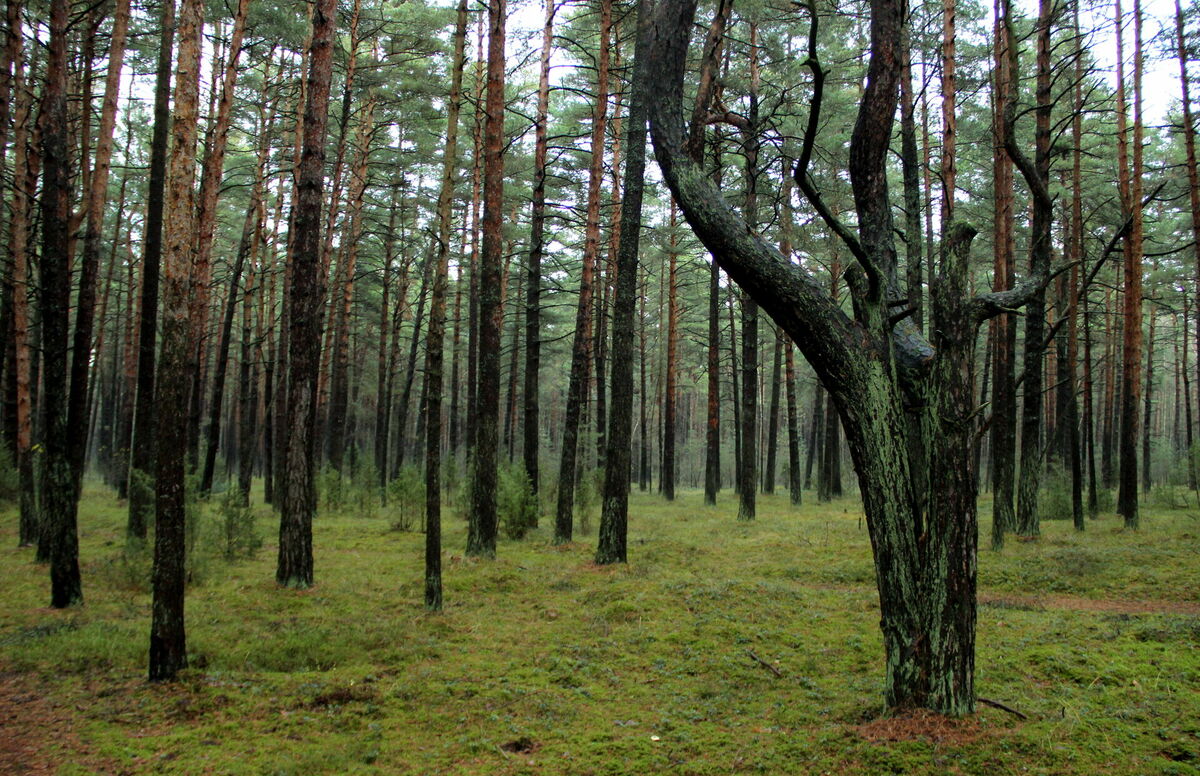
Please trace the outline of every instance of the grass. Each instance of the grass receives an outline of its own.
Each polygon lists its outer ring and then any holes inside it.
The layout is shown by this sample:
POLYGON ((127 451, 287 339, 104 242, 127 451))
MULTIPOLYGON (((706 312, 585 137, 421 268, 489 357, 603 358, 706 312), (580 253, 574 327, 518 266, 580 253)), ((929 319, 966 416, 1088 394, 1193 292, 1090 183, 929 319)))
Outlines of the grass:
POLYGON ((1145 512, 1140 533, 1124 532, 1115 516, 1091 522, 1081 535, 1064 522, 1044 522, 1042 539, 979 553, 978 693, 1023 711, 1028 721, 985 707, 970 720, 880 719, 883 661, 868 537, 855 499, 791 509, 785 496, 759 497, 759 520, 739 524, 733 495, 725 491, 718 508, 704 508, 700 492, 684 491, 674 504, 636 492, 631 503, 630 564, 613 569, 592 565, 593 539, 557 549, 549 544, 549 520, 520 542, 501 539, 496 562, 464 559, 465 524, 451 514, 446 521, 445 613, 430 615, 421 608, 423 536, 391 530, 386 513, 320 515, 315 523, 316 588, 298 593, 274 586, 274 518, 260 508, 257 523, 267 542, 255 558, 230 562, 203 547, 215 534, 202 531, 188 607, 190 668, 174 687, 144 682, 149 616, 146 557, 123 549, 124 506, 104 491, 89 489, 79 513, 86 605, 69 611, 48 610, 47 572, 16 544, 15 512, 0 512, 0 702, 7 687, 38 694, 21 731, 36 743, 34 757, 64 773, 405 774, 1194 774, 1200 772, 1200 567, 1200 517, 1186 510, 1145 512))

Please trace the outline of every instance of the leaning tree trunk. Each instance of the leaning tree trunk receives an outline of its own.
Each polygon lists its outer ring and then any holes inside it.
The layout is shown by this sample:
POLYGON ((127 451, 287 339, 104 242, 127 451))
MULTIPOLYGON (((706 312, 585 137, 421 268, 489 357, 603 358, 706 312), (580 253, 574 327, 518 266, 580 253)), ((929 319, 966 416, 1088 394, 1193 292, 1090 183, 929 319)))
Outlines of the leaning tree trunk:
POLYGON ((689 1, 659 5, 648 77, 660 89, 651 111, 651 125, 658 163, 693 230, 730 276, 798 343, 836 403, 856 466, 875 559, 887 669, 885 700, 892 707, 926 707, 954 715, 974 710, 973 672, 975 555, 974 548, 973 405, 969 354, 977 324, 1004 309, 1023 304, 1046 279, 1038 276, 1009 293, 963 299, 970 228, 950 229, 943 262, 944 278, 935 290, 936 319, 948 321, 932 350, 908 320, 894 320, 889 303, 899 288, 886 171, 899 74, 897 50, 903 8, 892 0, 871 0, 871 58, 862 103, 851 141, 849 170, 858 216, 857 235, 832 214, 806 173, 818 127, 824 75, 816 51, 816 18, 812 19, 808 62, 814 74, 814 97, 796 178, 811 206, 853 252, 856 262, 848 277, 854 313, 848 316, 801 266, 793 264, 753 232, 685 151, 680 107, 686 55, 696 4, 689 1), (915 507, 903 399, 910 384, 924 382, 934 400, 926 448, 935 464, 921 479, 951 484, 933 497, 929 516, 915 507))

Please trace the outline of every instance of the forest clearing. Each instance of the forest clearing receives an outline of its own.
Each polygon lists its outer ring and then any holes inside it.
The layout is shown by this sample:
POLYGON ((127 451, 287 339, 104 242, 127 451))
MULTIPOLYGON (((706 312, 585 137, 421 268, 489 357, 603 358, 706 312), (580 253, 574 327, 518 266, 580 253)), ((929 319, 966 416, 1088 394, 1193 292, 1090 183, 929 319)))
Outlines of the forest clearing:
POLYGON ((977 691, 1027 717, 985 706, 963 721, 916 713, 882 716, 878 603, 868 537, 855 498, 792 508, 782 496, 763 497, 755 523, 737 523, 731 505, 705 508, 699 491, 682 491, 671 505, 652 492, 632 496, 629 564, 603 568, 592 563, 594 534, 554 547, 545 524, 521 541, 502 540, 495 562, 464 559, 465 522, 456 515, 447 520, 446 603, 441 615, 423 610, 421 534, 391 530, 395 510, 321 512, 314 525, 322 582, 305 592, 275 589, 270 539, 255 558, 227 562, 211 547, 187 602, 192 666, 173 686, 146 683, 144 643, 149 611, 148 566, 125 566, 122 511, 112 496, 92 489, 85 495, 81 558, 93 591, 84 609, 46 610, 41 571, 13 548, 12 512, 1 513, 0 720, 9 743, 0 746, 0 772, 84 774, 652 774, 1192 774, 1200 761, 1200 617, 1199 510, 1146 508, 1143 529, 1133 536, 1108 514, 1077 535, 1068 521, 1047 521, 1041 539, 981 553, 977 691))

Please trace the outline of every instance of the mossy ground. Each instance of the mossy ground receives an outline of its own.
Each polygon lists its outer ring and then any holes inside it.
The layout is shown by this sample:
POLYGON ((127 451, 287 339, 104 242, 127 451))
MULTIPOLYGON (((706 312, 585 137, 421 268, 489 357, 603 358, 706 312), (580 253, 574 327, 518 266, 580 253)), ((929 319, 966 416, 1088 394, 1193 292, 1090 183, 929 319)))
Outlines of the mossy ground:
POLYGON ((464 559, 465 525, 452 515, 446 520, 445 612, 431 615, 421 608, 423 536, 392 531, 387 513, 319 515, 315 525, 317 587, 300 593, 274 585, 274 521, 268 508, 259 511, 259 528, 268 541, 256 558, 231 563, 209 557, 186 603, 191 667, 176 686, 152 686, 144 681, 149 618, 144 559, 123 552, 124 507, 104 491, 90 489, 79 512, 86 605, 69 611, 49 610, 47 571, 16 545, 15 513, 0 510, 0 702, 7 705, 1 737, 26 737, 26 752, 9 755, 8 767, 55 768, 61 773, 700 774, 1180 774, 1200 772, 1200 519, 1195 510, 1146 511, 1139 533, 1124 532, 1115 516, 1089 522, 1083 535, 1064 522, 1044 523, 1042 539, 980 552, 978 693, 1026 713, 1028 721, 985 706, 969 721, 928 718, 879 719, 883 663, 869 542, 856 499, 792 509, 784 496, 760 497, 758 521, 737 523, 735 498, 726 490, 718 508, 705 508, 699 492, 684 491, 672 505, 653 494, 633 494, 629 565, 606 569, 592 565, 593 536, 563 548, 549 546, 548 521, 520 542, 502 540, 494 563, 464 559))

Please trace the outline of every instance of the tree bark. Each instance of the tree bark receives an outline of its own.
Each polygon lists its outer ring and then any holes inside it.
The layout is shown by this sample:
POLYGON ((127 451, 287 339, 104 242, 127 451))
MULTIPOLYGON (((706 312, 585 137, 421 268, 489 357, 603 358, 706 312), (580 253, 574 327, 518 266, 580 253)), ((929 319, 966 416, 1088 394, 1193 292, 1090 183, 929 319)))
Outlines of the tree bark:
POLYGON ((666 352, 663 401, 663 436, 661 486, 664 497, 671 502, 675 499, 676 463, 676 442, 678 423, 677 413, 678 397, 678 320, 679 316, 678 301, 678 279, 677 275, 678 255, 677 243, 678 239, 676 208, 672 202, 670 218, 670 229, 666 259, 667 266, 666 279, 667 289, 666 352))
POLYGON ((95 157, 87 192, 86 223, 82 256, 80 262, 80 282, 76 310, 71 367, 71 383, 67 418, 71 464, 77 500, 86 457, 89 374, 92 357, 93 336, 104 210, 108 197, 108 180, 110 172, 118 98, 129 19, 129 0, 117 0, 114 10, 109 57, 95 157))
POLYGON ((203 0, 186 0, 180 5, 178 32, 180 45, 175 74, 175 90, 165 209, 165 251, 163 255, 162 340, 155 390, 157 457, 155 476, 155 527, 152 617, 149 651, 149 677, 151 681, 173 681, 187 665, 184 602, 186 565, 185 482, 187 424, 180 422, 187 412, 191 376, 188 372, 192 335, 190 317, 196 255, 197 225, 193 189, 199 96, 200 57, 204 8, 203 0))
POLYGON ((595 562, 599 565, 627 561, 628 502, 632 457, 634 335, 646 149, 647 83, 645 78, 650 15, 646 0, 638 0, 635 13, 637 26, 626 139, 626 151, 614 296, 611 386, 605 474, 602 493, 602 510, 595 562))
POLYGON ((296 189, 294 209, 294 241, 288 323, 288 371, 285 408, 287 429, 284 482, 276 581, 285 587, 306 588, 313 585, 312 520, 316 510, 314 479, 315 456, 316 396, 321 341, 320 309, 324 301, 324 279, 321 274, 321 210, 333 46, 336 24, 336 0, 319 0, 314 8, 303 130, 302 153, 296 173, 296 189))
POLYGON ((44 524, 42 543, 50 563, 52 607, 63 608, 82 603, 82 588, 79 570, 75 488, 71 460, 67 389, 68 313, 70 302, 70 214, 71 182, 67 114, 67 60, 68 4, 65 0, 51 0, 48 52, 39 121, 43 163, 43 183, 40 208, 42 233, 41 269, 41 332, 43 355, 41 406, 44 426, 41 504, 44 524))
POLYGON ((969 357, 977 325, 1003 308, 1023 303, 1046 278, 1038 277, 1011 293, 965 299, 967 252, 974 231, 966 227, 947 228, 942 280, 934 290, 938 350, 929 347, 909 322, 891 320, 888 290, 898 286, 886 167, 899 76, 896 52, 903 7, 889 0, 871 2, 871 55, 864 95, 851 141, 849 170, 858 217, 858 235, 851 233, 823 204, 806 171, 819 121, 822 70, 816 56, 816 18, 810 36, 809 63, 815 74, 813 109, 796 178, 806 196, 854 253, 856 264, 849 276, 854 317, 847 315, 804 268, 790 262, 752 231, 684 151, 680 102, 688 41, 695 5, 689 0, 658 7, 650 76, 661 92, 651 111, 651 127, 660 169, 694 231, 722 266, 800 346, 835 400, 856 466, 875 557, 887 666, 885 701, 892 707, 924 707, 956 715, 973 711, 975 546, 974 478, 970 469, 974 406, 969 357), (922 481, 952 484, 944 493, 932 493, 928 519, 915 507, 902 396, 904 382, 927 380, 934 401, 928 461, 934 462, 922 481))
POLYGON ((484 136, 483 173, 484 206, 480 269, 479 336, 479 378, 476 406, 472 409, 477 423, 472 500, 468 533, 467 555, 494 558, 497 532, 497 504, 496 500, 500 367, 500 339, 502 326, 501 271, 503 260, 503 222, 505 29, 506 0, 492 0, 488 12, 489 32, 484 136))
MULTIPOLYGON (((1139 524, 1137 448, 1139 433, 1139 413, 1142 388, 1142 256, 1143 228, 1142 205, 1142 146, 1143 132, 1141 114, 1142 63, 1141 8, 1139 0, 1134 0, 1134 121, 1132 147, 1132 160, 1122 192, 1123 210, 1132 216, 1132 225, 1126 243, 1123 277, 1124 299, 1123 309, 1122 372, 1120 443, 1120 467, 1117 509, 1124 519, 1126 528, 1137 529, 1139 524)), ((1123 68, 1119 68, 1118 107, 1119 156, 1124 156, 1122 149, 1126 144, 1123 68)), ((1123 31, 1121 0, 1116 1, 1118 62, 1124 62, 1121 58, 1123 31)))
POLYGON ((526 277, 526 339, 523 405, 523 459, 525 470, 534 493, 540 489, 540 392, 541 282, 541 264, 544 252, 544 228, 546 204, 547 152, 547 129, 549 109, 549 84, 554 18, 557 8, 555 0, 545 0, 545 17, 542 34, 537 109, 535 125, 534 174, 530 234, 530 246, 526 277))
POLYGON ((9 24, 8 47, 13 65, 14 117, 14 144, 13 179, 8 251, 12 262, 12 326, 13 330, 16 433, 15 437, 19 495, 19 546, 34 546, 39 540, 39 519, 32 442, 33 421, 32 402, 32 362, 34 357, 29 310, 32 282, 29 257, 29 245, 32 216, 31 194, 36 188, 37 173, 30 143, 32 92, 27 86, 22 62, 19 4, 9 3, 9 24))
POLYGON ((131 447, 129 500, 127 536, 135 540, 145 540, 149 521, 153 519, 153 488, 150 483, 156 458, 156 415, 154 402, 157 342, 159 279, 162 248, 162 231, 167 152, 171 114, 170 104, 175 26, 175 0, 163 0, 159 48, 156 69, 153 124, 147 195, 147 210, 142 261, 141 298, 139 321, 136 399, 131 447))
POLYGON ((433 276, 430 317, 427 333, 425 370, 426 374, 425 494, 426 524, 425 568, 425 607, 433 611, 440 611, 442 607, 441 552, 441 464, 443 373, 445 316, 452 219, 452 201, 457 170, 457 135, 465 57, 465 45, 467 18, 467 0, 459 0, 456 15, 452 77, 443 159, 441 187, 438 200, 438 247, 433 276))
MULTIPOLYGON (((1011 90, 1004 108, 1005 149, 1031 191, 1033 215, 1030 232, 1030 275, 1036 277, 1048 274, 1052 247, 1053 200, 1049 193, 1051 88, 1050 43, 1053 10, 1051 0, 1041 0, 1037 26, 1035 140, 1035 159, 1028 159, 1018 142, 1015 125, 1017 116, 1016 89, 1011 90)), ((1038 499, 1044 448, 1042 431, 1043 379, 1043 363, 1045 332, 1045 292, 1043 287, 1034 291, 1025 312, 1024 390, 1021 420, 1021 466, 1018 486, 1016 531, 1030 538, 1040 534, 1038 499)), ((1019 53, 1015 41, 1010 0, 1003 0, 1003 6, 1010 74, 1019 73, 1019 53)))
POLYGON ((611 0, 600 0, 600 43, 597 65, 597 89, 592 116, 591 139, 584 251, 574 334, 558 483, 554 543, 559 544, 572 541, 576 470, 578 465, 579 429, 588 391, 592 340, 591 330, 594 276, 600 250, 600 202, 603 173, 604 143, 607 120, 608 86, 610 49, 609 44, 612 10, 611 0))

